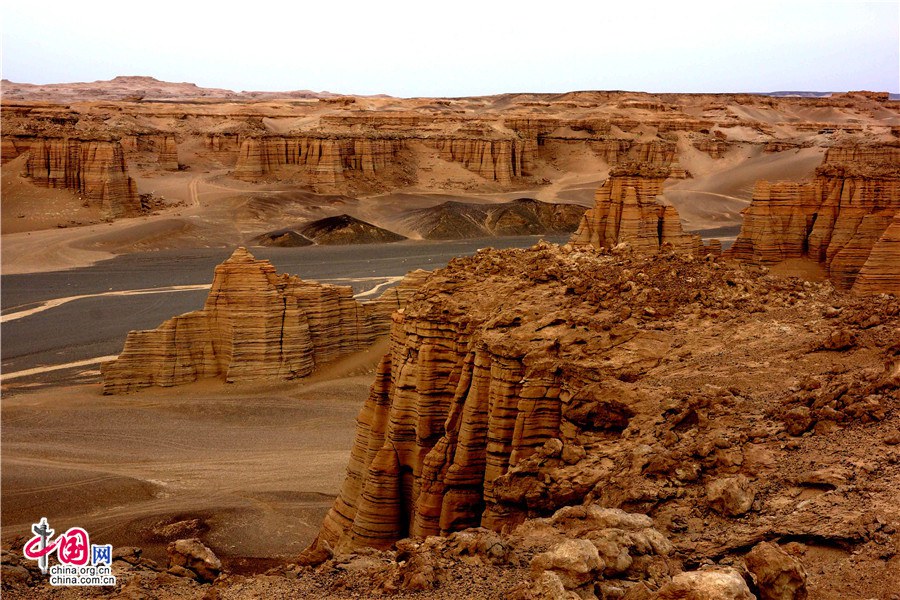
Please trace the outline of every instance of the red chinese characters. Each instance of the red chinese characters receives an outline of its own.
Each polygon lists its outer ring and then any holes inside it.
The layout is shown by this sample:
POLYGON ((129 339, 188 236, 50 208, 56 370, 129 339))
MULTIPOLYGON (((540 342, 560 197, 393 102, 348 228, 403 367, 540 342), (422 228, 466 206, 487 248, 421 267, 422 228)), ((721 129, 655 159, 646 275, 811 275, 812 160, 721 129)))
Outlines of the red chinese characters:
POLYGON ((45 546, 41 548, 41 537, 37 535, 25 544, 23 551, 24 557, 35 560, 56 552, 57 558, 61 564, 73 566, 83 566, 89 563, 90 545, 88 533, 84 529, 77 527, 73 527, 57 537, 55 541, 48 541, 45 546))

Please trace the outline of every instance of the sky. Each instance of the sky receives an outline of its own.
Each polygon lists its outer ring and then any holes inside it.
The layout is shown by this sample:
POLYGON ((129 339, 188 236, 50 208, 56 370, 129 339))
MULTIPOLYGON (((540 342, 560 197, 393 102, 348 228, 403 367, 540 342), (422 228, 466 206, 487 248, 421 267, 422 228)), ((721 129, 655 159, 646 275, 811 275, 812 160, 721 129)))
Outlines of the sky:
POLYGON ((900 93, 900 0, 783 0, 653 1, 556 0, 411 2, 340 0, 274 2, 259 0, 200 2, 188 0, 128 1, 5 1, 0 9, 3 78, 26 83, 54 83, 110 79, 118 75, 148 75, 163 80, 236 90, 283 91, 304 89, 351 94, 387 94, 395 96, 459 96, 519 92, 559 92, 596 89, 659 92, 732 92, 877 90, 900 93))

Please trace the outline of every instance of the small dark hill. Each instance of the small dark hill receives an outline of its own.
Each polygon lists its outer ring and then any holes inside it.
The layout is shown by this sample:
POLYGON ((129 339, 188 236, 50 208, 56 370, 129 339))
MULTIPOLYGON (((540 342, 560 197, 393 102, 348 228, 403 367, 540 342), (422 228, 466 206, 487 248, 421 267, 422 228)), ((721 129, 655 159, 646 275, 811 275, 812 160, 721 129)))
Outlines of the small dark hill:
POLYGON ((292 229, 282 229, 264 233, 252 239, 251 243, 255 245, 273 247, 299 247, 313 245, 313 241, 292 229))
POLYGON ((259 246, 298 247, 312 245, 343 245, 396 242, 406 239, 405 237, 348 215, 344 214, 309 222, 302 225, 279 229, 261 234, 253 238, 250 243, 259 246))
POLYGON ((310 222, 298 229, 298 233, 320 245, 342 245, 397 242, 407 238, 398 234, 345 214, 329 217, 310 222))
POLYGON ((509 202, 498 204, 474 204, 451 201, 432 207, 410 211, 403 221, 404 225, 417 232, 425 239, 439 240, 499 236, 534 235, 569 233, 576 229, 586 208, 580 205, 548 203, 528 198, 521 198, 509 202))

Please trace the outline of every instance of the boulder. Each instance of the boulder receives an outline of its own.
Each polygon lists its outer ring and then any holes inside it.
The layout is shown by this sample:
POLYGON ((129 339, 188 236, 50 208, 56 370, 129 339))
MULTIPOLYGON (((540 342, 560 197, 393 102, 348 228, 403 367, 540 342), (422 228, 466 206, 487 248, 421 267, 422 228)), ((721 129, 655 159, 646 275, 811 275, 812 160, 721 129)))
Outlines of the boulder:
POLYGON ((203 582, 213 582, 222 571, 222 564, 215 554, 197 538, 178 540, 169 544, 167 549, 169 568, 183 575, 187 576, 181 569, 193 574, 193 578, 203 582))
POLYGON ((752 575, 760 593, 760 600, 805 600, 808 595, 806 587, 807 574, 802 564, 773 543, 763 542, 756 545, 745 557, 745 562, 748 570, 752 575))
POLYGON ((750 510, 755 497, 755 492, 746 476, 739 475, 734 477, 728 477, 715 480, 707 484, 707 500, 711 508, 721 514, 729 516, 739 516, 750 510))
POLYGON ((663 586, 655 595, 651 596, 652 600, 756 600, 738 571, 728 567, 718 567, 696 571, 684 572, 673 577, 671 581, 663 586))
POLYGON ((605 565, 602 561, 594 544, 587 540, 579 539, 568 539, 561 542, 548 551, 540 554, 533 559, 530 566, 532 573, 537 574, 550 571, 556 574, 566 589, 575 589, 591 580, 595 572, 603 569, 605 565))

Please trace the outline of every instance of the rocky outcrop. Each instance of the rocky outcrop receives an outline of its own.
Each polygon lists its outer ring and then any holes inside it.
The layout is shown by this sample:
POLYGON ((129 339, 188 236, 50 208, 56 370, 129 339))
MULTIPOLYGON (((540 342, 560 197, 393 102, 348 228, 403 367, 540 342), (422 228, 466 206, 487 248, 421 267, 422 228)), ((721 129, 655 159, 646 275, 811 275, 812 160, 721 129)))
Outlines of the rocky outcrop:
POLYGON ((137 215, 142 211, 135 181, 127 174, 123 151, 119 142, 111 140, 84 140, 72 138, 37 138, 29 148, 29 156, 26 166, 26 175, 38 186, 68 189, 82 195, 86 202, 99 207, 104 218, 113 218, 137 215))
MULTIPOLYGON (((886 231, 900 208, 900 146, 831 147, 811 183, 779 182, 774 183, 763 181, 757 183, 750 206, 743 211, 744 218, 741 233, 727 254, 735 258, 760 264, 773 264, 792 258, 810 258, 822 264, 835 284, 843 288, 851 287, 875 245, 886 231)), ((882 259, 876 258, 873 268, 882 259)))
MULTIPOLYGON (((723 157, 731 145, 723 137, 715 136, 706 136, 695 139, 692 145, 697 149, 708 154, 711 158, 716 159, 723 157)), ((766 152, 773 152, 778 151, 767 147, 766 152)))
POLYGON ((356 174, 370 178, 398 159, 403 146, 402 140, 390 138, 337 138, 301 136, 297 137, 278 137, 246 138, 241 141, 236 166, 232 174, 235 178, 253 181, 273 176, 284 177, 293 177, 307 184, 334 184, 344 180, 347 175, 356 174))
MULTIPOLYGON (((130 332, 118 360, 103 364, 104 393, 124 393, 151 386, 174 386, 203 378, 222 377, 228 382, 267 378, 280 379, 308 376, 318 366, 367 347, 383 332, 384 312, 396 309, 390 303, 374 305, 371 309, 353 299, 351 288, 307 282, 293 276, 279 275, 268 261, 255 259, 244 248, 238 248, 230 258, 217 267, 210 293, 202 310, 173 317, 154 330, 130 332)), ((395 292, 396 302, 400 306, 411 291, 407 285, 402 296, 395 292)))
POLYGON ((760 600, 806 600, 808 594, 806 585, 807 581, 807 573, 802 564, 775 544, 763 542, 754 547, 745 558, 746 565, 760 591, 760 600))
POLYGON ((348 215, 343 214, 315 220, 299 226, 283 228, 258 235, 251 240, 255 244, 264 246, 297 247, 315 244, 322 245, 347 245, 397 242, 408 238, 348 215))
POLYGON ((862 294, 888 293, 900 297, 900 241, 900 209, 895 214, 893 220, 873 247, 854 282, 852 290, 862 294))
MULTIPOLYGON (((620 531, 592 537, 593 506, 651 514, 685 561, 694 565, 728 555, 732 562, 757 543, 778 538, 865 541, 877 539, 859 520, 875 523, 873 514, 892 505, 891 475, 883 474, 877 499, 843 486, 833 511, 828 493, 800 503, 795 482, 846 481, 803 471, 871 455, 871 473, 889 471, 890 456, 871 454, 871 445, 893 429, 889 410, 898 401, 896 339, 900 313, 892 298, 857 298, 835 291, 832 285, 774 278, 755 266, 670 252, 644 256, 618 251, 607 253, 541 244, 528 250, 482 251, 430 275, 403 310, 392 314, 391 347, 376 370, 375 381, 359 416, 347 477, 309 555, 336 556, 367 546, 396 550, 412 562, 405 549, 433 536, 464 536, 476 526, 514 537, 544 518, 571 520, 575 536, 594 545, 559 539, 527 554, 535 589, 563 591, 596 591, 616 569, 647 568, 648 577, 664 572, 640 597, 749 597, 743 577, 722 569, 671 578, 641 542, 624 556, 620 542, 643 527, 609 526, 620 531), (833 330, 847 330, 853 343, 840 349, 847 372, 835 372, 833 360, 822 361, 816 344, 833 330), (802 404, 809 416, 799 438, 792 438, 781 418, 802 404), (868 440, 848 449, 845 436, 827 435, 844 426, 868 440), (760 355, 781 365, 777 373, 757 366, 760 355)), ((430 563, 427 581, 440 581, 439 562, 430 563)), ((758 581, 778 581, 765 567, 758 581)), ((888 535, 879 537, 887 552, 893 542, 888 535)))
MULTIPOLYGON (((558 508, 560 497, 544 488, 528 491, 522 487, 545 462, 578 461, 578 447, 559 440, 583 428, 619 431, 628 425, 642 399, 619 384, 589 385, 575 356, 589 357, 594 369, 606 359, 611 369, 635 373, 657 364, 672 340, 666 333, 638 330, 628 324, 611 321, 608 330, 583 338, 556 319, 552 307, 566 294, 550 285, 531 299, 540 312, 506 303, 545 276, 570 269, 550 251, 530 250, 499 257, 486 255, 474 265, 455 261, 439 276, 431 276, 404 311, 394 313, 390 352, 382 359, 369 397, 358 418, 358 427, 346 481, 320 532, 320 541, 338 550, 361 546, 386 547, 404 535, 428 536, 479 525, 497 529, 514 526, 526 505, 537 511, 558 508), (481 282, 490 276, 492 292, 487 293, 481 282)), ((560 496, 573 499, 586 494, 596 481, 584 472, 559 482, 568 489, 560 496)))
POLYGON ((683 232, 677 211, 674 206, 665 205, 655 198, 662 193, 664 183, 669 175, 669 168, 643 164, 614 168, 610 173, 610 178, 595 192, 595 206, 587 211, 571 240, 574 245, 610 249, 623 242, 627 242, 637 252, 655 252, 667 245, 678 251, 699 253, 704 248, 700 238, 683 232))
POLYGON ((755 600, 755 596, 750 591, 740 573, 736 569, 728 567, 720 567, 680 573, 653 595, 649 597, 653 600, 755 600))

